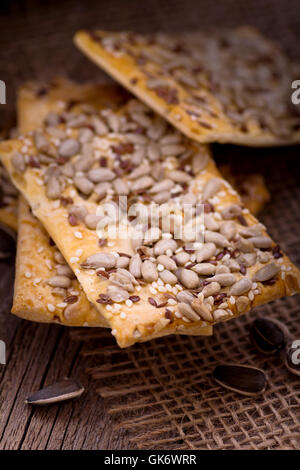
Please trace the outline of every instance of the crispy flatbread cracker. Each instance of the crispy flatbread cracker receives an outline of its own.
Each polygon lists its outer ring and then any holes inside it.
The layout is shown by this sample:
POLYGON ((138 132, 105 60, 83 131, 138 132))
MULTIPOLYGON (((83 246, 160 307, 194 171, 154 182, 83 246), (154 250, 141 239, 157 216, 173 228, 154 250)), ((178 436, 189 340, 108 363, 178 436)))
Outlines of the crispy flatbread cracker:
MULTIPOLYGON (((268 236, 264 228, 243 206, 239 196, 219 174, 206 146, 200 145, 187 139, 173 129, 140 102, 132 99, 118 111, 106 110, 92 112, 79 105, 74 107, 71 114, 63 115, 57 125, 49 126, 49 122, 38 132, 28 134, 21 139, 4 142, 0 145, 1 158, 14 183, 27 199, 35 216, 39 218, 79 280, 89 300, 105 318, 120 346, 125 347, 152 337, 200 327, 227 320, 252 308, 285 295, 292 295, 300 290, 299 271, 268 236), (142 224, 136 225, 137 214, 127 220, 130 231, 123 239, 120 230, 116 235, 102 228, 95 230, 95 215, 103 222, 108 220, 112 225, 115 215, 110 212, 120 201, 118 197, 127 193, 130 207, 138 200, 144 210, 159 201, 150 230, 144 231, 148 213, 142 224), (191 237, 190 231, 181 236, 174 234, 182 219, 183 206, 189 202, 201 202, 205 212, 204 245, 191 237), (166 228, 169 219, 165 212, 172 210, 170 227, 166 228), (137 232, 144 240, 137 240, 134 236, 137 232), (128 259, 131 266, 127 269, 128 259)), ((118 227, 124 228, 125 223, 121 215, 122 222, 118 227)), ((199 219, 197 211, 193 222, 199 219)), ((183 228, 190 226, 188 220, 183 228)))
MULTIPOLYGON (((17 217, 17 202, 18 192, 15 188, 10 181, 9 176, 4 167, 0 163, 0 224, 4 229, 8 229, 9 232, 13 234, 17 231, 18 222, 17 217)), ((9 138, 10 130, 3 130, 0 134, 0 140, 3 140, 9 138)))
MULTIPOLYGON (((32 214, 25 200, 21 198, 19 209, 19 235, 20 255, 17 259, 14 303, 12 313, 27 319, 36 321, 57 322, 72 326, 107 326, 104 319, 99 314, 95 315, 95 309, 90 305, 77 280, 72 280, 69 296, 65 289, 56 289, 48 285, 47 281, 54 275, 49 268, 55 258, 60 253, 54 245, 49 243, 49 237, 39 221, 32 214), (33 244, 42 247, 44 257, 47 261, 46 265, 39 266, 39 253, 33 250, 33 244), (36 256, 35 260, 31 255, 30 270, 26 264, 26 257, 22 256, 24 251, 30 254, 31 250, 36 256), (40 300, 32 309, 32 291, 40 300), (30 272, 34 287, 26 276, 30 272), (70 299, 73 303, 69 306, 64 298, 70 299), (34 279, 42 280, 37 283, 34 279)), ((63 78, 57 78, 47 85, 39 82, 30 82, 23 85, 19 91, 18 98, 18 111, 20 132, 25 133, 37 128, 45 117, 50 112, 64 111, 80 101, 100 108, 108 105, 113 107, 119 105, 126 95, 117 85, 80 85, 63 78)), ((196 327, 193 332, 189 330, 189 334, 200 335, 212 335, 212 326, 202 328, 196 327)))
MULTIPOLYGON (((55 322, 70 326, 100 326, 107 327, 107 324, 101 315, 88 301, 79 283, 76 278, 72 279, 71 285, 68 289, 62 288, 55 288, 47 283, 55 274, 56 267, 62 270, 63 257, 55 245, 50 242, 50 238, 40 222, 33 215, 25 199, 21 197, 19 205, 17 260, 12 313, 28 320, 42 322, 55 322)), ((86 104, 92 104, 98 108, 109 105, 116 106, 119 100, 123 99, 124 94, 120 92, 118 86, 96 85, 80 85, 62 78, 57 78, 49 85, 33 82, 24 84, 19 92, 18 102, 19 127, 21 132, 25 133, 37 128, 50 111, 55 112, 65 110, 76 99, 82 101, 86 104), (41 99, 39 90, 44 90, 41 99)), ((202 327, 196 327, 188 334, 199 335, 212 335, 212 326, 202 327)))
POLYGON ((299 77, 299 66, 291 63, 278 47, 267 40, 252 28, 245 27, 227 31, 221 31, 211 34, 200 33, 184 34, 174 36, 160 33, 151 35, 143 35, 127 32, 81 31, 75 35, 75 43, 88 57, 118 81, 189 137, 201 142, 227 142, 252 146, 268 146, 300 142, 300 117, 291 101, 291 82, 299 77))

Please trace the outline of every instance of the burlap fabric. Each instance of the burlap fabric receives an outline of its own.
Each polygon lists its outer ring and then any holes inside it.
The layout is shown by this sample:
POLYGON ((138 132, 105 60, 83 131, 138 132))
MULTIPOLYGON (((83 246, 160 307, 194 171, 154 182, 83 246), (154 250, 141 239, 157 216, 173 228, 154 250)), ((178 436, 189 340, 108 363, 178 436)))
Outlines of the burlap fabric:
MULTIPOLYGON (((99 393, 105 401, 107 410, 112 416, 116 427, 121 427, 127 432, 132 448, 169 449, 300 449, 300 379, 286 371, 281 357, 264 358, 251 345, 248 326, 257 315, 277 318, 286 324, 294 337, 300 339, 299 296, 281 300, 255 310, 248 315, 216 327, 213 338, 174 336, 135 346, 126 350, 120 350, 108 332, 101 330, 75 330, 71 332, 74 339, 83 341, 88 373, 97 381, 99 393), (255 399, 242 397, 222 389, 213 382, 211 374, 215 366, 222 362, 249 364, 263 368, 268 375, 268 387, 263 396, 255 399)), ((208 0, 198 1, 170 1, 166 2, 144 1, 142 8, 139 1, 126 2, 112 0, 108 2, 89 1, 76 3, 72 1, 51 2, 1 2, 0 31, 0 77, 8 84, 7 104, 1 117, 2 124, 12 117, 16 86, 28 79, 48 79, 60 73, 80 80, 97 79, 105 76, 75 49, 71 41, 72 34, 79 28, 97 26, 108 29, 135 29, 140 31, 175 30, 225 25, 254 24, 271 37, 280 41, 290 54, 299 57, 299 44, 300 17, 297 1, 232 1, 213 3, 208 0)), ((299 242, 300 228, 300 179, 299 148, 262 150, 217 146, 215 152, 218 161, 231 161, 236 169, 256 170, 265 174, 273 198, 261 217, 273 236, 296 263, 300 264, 299 242)))

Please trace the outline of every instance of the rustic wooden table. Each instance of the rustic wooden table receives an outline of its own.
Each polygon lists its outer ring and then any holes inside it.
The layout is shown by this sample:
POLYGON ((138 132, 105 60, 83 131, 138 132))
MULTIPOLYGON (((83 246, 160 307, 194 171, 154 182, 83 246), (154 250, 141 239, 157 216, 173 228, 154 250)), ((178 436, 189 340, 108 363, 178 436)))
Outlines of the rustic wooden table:
MULTIPOLYGON (((152 404, 141 393, 147 388, 155 390, 159 387, 159 395, 152 394, 152 400, 158 400, 162 408, 154 408, 152 417, 160 427, 174 426, 175 432, 161 439, 156 448, 221 448, 236 448, 238 440, 242 447, 261 447, 262 435, 258 433, 249 417, 250 406, 246 408, 242 441, 224 435, 224 428, 228 434, 235 432, 229 421, 207 423, 209 412, 207 407, 217 394, 216 387, 199 381, 197 366, 202 359, 194 353, 202 353, 204 347, 210 351, 211 363, 227 353, 216 343, 220 340, 237 360, 244 360, 241 343, 232 347, 231 331, 236 335, 246 334, 247 320, 238 320, 229 330, 221 326, 216 340, 167 339, 155 344, 157 348, 142 346, 120 355, 112 340, 104 333, 97 342, 100 355, 79 354, 87 345, 71 337, 69 329, 54 325, 41 325, 23 321, 9 314, 13 290, 14 269, 12 260, 0 262, 0 338, 7 344, 7 365, 0 365, 0 449, 128 449, 133 445, 126 432, 128 422, 118 428, 119 414, 113 414, 103 397, 120 399, 120 410, 123 395, 132 390, 128 386, 137 387, 135 402, 125 405, 136 409, 141 402, 145 408, 140 418, 136 417, 132 425, 147 424, 147 407, 152 404), (34 408, 25 404, 24 399, 32 392, 65 376, 71 376, 79 380, 86 388, 85 394, 77 400, 62 405, 34 408), (179 426, 175 409, 170 420, 168 405, 173 383, 182 399, 180 406, 184 407, 184 397, 199 385, 198 391, 206 408, 204 422, 192 421, 193 433, 184 432, 184 424, 191 411, 185 411, 179 417, 179 426), (166 367, 160 372, 155 367, 159 357, 158 348, 168 348, 165 354, 170 358, 180 358, 183 364, 191 362, 194 382, 182 384, 178 362, 175 371, 166 367), (105 372, 112 380, 110 389, 102 389, 100 396, 96 390, 105 372), (97 381, 91 379, 85 369, 96 365, 97 381), (210 425, 215 427, 215 434, 206 435, 210 425), (139 369, 139 378, 130 379, 139 369), (119 362, 123 370, 113 368, 119 362), (107 356, 114 358, 107 362, 107 356)), ((294 55, 300 16, 293 13, 297 1, 291 1, 285 15, 280 14, 283 2, 267 0, 259 3, 262 14, 257 14, 258 3, 254 0, 219 2, 218 8, 209 1, 180 1, 158 2, 151 0, 141 3, 137 0, 125 5, 122 1, 99 2, 95 1, 75 3, 67 0, 51 7, 51 2, 32 1, 1 2, 0 27, 0 78, 6 81, 8 88, 7 104, 2 115, 1 124, 12 115, 16 88, 22 81, 30 79, 48 79, 60 73, 85 80, 101 77, 101 72, 77 52, 72 44, 72 34, 79 28, 97 26, 108 29, 134 29, 151 31, 161 29, 173 30, 220 24, 220 19, 230 26, 243 23, 255 24, 274 38, 282 31, 280 38, 294 55)), ((300 261, 297 245, 299 241, 299 165, 297 150, 282 151, 269 151, 262 169, 260 162, 263 154, 255 151, 246 153, 249 169, 261 169, 270 181, 273 199, 262 219, 271 226, 273 235, 283 243, 290 239, 286 247, 296 263, 300 261), (294 206, 294 224, 289 221, 286 228, 273 222, 276 215, 284 219, 286 206, 294 206), (284 168, 276 163, 284 161, 284 168)), ((299 444, 299 434, 294 417, 273 415, 281 426, 274 435, 289 434, 292 447, 299 444)), ((297 315, 297 301, 282 302, 270 307, 278 317, 285 316, 287 307, 297 315)), ((299 414, 300 404, 296 398, 297 385, 295 380, 286 394, 287 399, 299 414)), ((232 408, 236 397, 218 397, 223 407, 232 408)), ((278 445, 278 439, 269 435, 265 448, 278 445)), ((258 359, 247 345, 247 360, 257 363, 258 359)), ((276 410, 284 408, 281 388, 281 395, 275 397, 279 404, 273 403, 276 410)), ((149 425, 141 436, 135 437, 135 442, 141 442, 149 431, 149 425)), ((279 366, 274 360, 272 368, 274 378, 279 366)), ((194 406, 198 416, 202 408, 194 406)), ((266 417, 261 410, 259 419, 266 417)), ((205 374, 209 372, 206 364, 205 374)))

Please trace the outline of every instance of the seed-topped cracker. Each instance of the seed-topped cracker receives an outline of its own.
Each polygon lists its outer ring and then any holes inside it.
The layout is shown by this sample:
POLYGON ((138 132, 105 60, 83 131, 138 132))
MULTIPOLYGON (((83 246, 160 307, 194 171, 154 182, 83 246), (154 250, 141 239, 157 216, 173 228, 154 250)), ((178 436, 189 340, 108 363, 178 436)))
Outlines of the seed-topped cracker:
POLYGON ((300 118, 295 105, 291 102, 292 82, 299 77, 299 67, 292 63, 288 59, 276 45, 267 40, 252 28, 245 27, 232 30, 223 30, 209 34, 201 33, 168 35, 163 33, 144 35, 127 32, 81 31, 75 35, 75 43, 89 58, 189 137, 201 142, 227 142, 252 146, 267 146, 300 142, 300 118))
MULTIPOLYGON (((107 326, 105 320, 96 309, 91 306, 82 290, 81 286, 56 246, 37 218, 34 217, 27 203, 24 198, 20 198, 18 222, 18 238, 16 272, 12 313, 28 320, 43 322, 54 322, 70 326, 107 326)), ((111 104, 112 108, 124 99, 124 93, 116 85, 80 85, 62 78, 57 78, 49 84, 43 84, 39 82, 30 82, 23 85, 18 94, 18 104, 19 126, 20 132, 25 133, 37 128, 43 120, 49 113, 65 111, 76 103, 84 100, 84 104, 92 104, 100 109, 111 104), (41 95, 40 90, 44 90, 41 95)), ((212 335, 212 326, 198 327, 189 330, 189 335, 212 335)), ((185 334, 183 329, 178 333, 185 334)))
POLYGON ((202 327, 232 318, 256 306, 285 295, 291 295, 300 291, 300 272, 268 235, 265 229, 244 207, 239 196, 218 172, 207 147, 188 140, 139 101, 131 99, 118 110, 106 109, 100 111, 78 104, 70 112, 59 114, 50 123, 46 115, 44 127, 18 139, 1 143, 0 150, 2 160, 15 184, 28 200, 33 212, 41 221, 79 280, 89 300, 105 318, 118 342, 123 347, 161 335, 202 327), (125 218, 123 202, 126 195, 128 208, 137 210, 127 213, 125 218), (203 237, 202 241, 192 229, 196 223, 203 237), (186 206, 190 209, 191 218, 183 219, 186 206), (151 208, 153 216, 149 227, 149 212, 151 208), (183 226, 185 231, 178 237, 178 230, 183 226))

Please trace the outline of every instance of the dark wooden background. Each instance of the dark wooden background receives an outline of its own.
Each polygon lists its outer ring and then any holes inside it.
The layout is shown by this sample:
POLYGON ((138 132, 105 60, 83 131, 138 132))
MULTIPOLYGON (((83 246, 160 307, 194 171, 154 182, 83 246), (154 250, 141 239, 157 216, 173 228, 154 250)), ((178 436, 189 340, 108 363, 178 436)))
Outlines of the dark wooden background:
MULTIPOLYGON (((7 123, 14 114, 15 92, 18 85, 28 79, 47 79, 62 74, 81 81, 105 77, 100 71, 76 50, 72 43, 72 35, 79 28, 99 27, 105 29, 131 29, 140 31, 179 30, 252 24, 283 45, 293 57, 299 57, 300 10, 298 1, 242 0, 213 1, 209 0, 159 1, 151 0, 115 1, 91 1, 77 2, 69 0, 51 1, 0 1, 0 77, 7 85, 7 105, 0 107, 0 123, 7 123)), ((14 273, 12 259, 0 263, 0 339, 5 340, 7 347, 7 366, 0 366, 0 449, 129 449, 131 444, 124 430, 115 428, 116 420, 111 417, 102 398, 96 394, 97 383, 91 380, 84 370, 89 364, 88 358, 81 355, 82 343, 71 339, 69 330, 55 325, 39 325, 23 321, 10 315, 14 273), (71 376, 80 380, 86 388, 86 392, 79 400, 62 405, 43 408, 33 408, 23 403, 30 392, 63 377, 71 376)), ((226 160, 229 154, 235 166, 239 166, 241 158, 249 170, 261 170, 266 176, 273 191, 273 200, 264 213, 263 219, 272 224, 271 214, 276 214, 276 205, 281 197, 293 198, 293 203, 298 211, 299 197, 299 160, 297 156, 299 149, 242 152, 231 147, 218 147, 217 152, 221 160, 226 160), (277 162, 285 160, 283 173, 279 175, 277 162), (260 163, 266 155, 265 164, 260 163)), ((293 261, 300 261, 295 239, 299 240, 299 215, 298 222, 293 228, 293 241, 290 247, 294 254, 293 261)), ((279 221, 272 229, 280 239, 279 221)), ((284 216, 284 206, 280 205, 278 217, 284 216)), ((290 204, 292 199, 287 199, 286 204, 290 204)))

